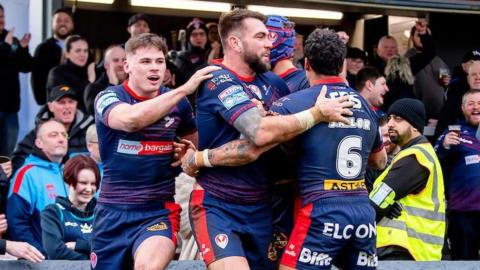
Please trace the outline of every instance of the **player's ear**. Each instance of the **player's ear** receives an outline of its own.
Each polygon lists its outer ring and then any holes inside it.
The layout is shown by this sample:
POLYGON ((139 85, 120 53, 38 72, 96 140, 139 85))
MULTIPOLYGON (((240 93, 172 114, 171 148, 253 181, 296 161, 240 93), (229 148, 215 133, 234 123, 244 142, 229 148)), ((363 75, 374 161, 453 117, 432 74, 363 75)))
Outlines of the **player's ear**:
POLYGON ((311 70, 311 66, 309 60, 306 58, 305 57, 304 67, 306 71, 310 71, 311 70))
POLYGON ((129 59, 127 58, 123 63, 124 69, 127 74, 128 74, 130 70, 129 69, 129 59))
POLYGON ((231 47, 234 51, 239 52, 241 52, 243 49, 243 47, 240 39, 237 37, 233 35, 229 35, 227 39, 229 47, 231 47))

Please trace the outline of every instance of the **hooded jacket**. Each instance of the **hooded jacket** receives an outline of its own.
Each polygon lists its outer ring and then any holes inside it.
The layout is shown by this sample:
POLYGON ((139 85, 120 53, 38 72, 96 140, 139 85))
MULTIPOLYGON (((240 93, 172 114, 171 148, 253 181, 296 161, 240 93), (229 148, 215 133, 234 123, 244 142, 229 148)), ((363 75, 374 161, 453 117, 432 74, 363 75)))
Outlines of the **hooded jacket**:
POLYGON ((96 205, 96 199, 94 198, 88 203, 84 211, 75 208, 68 198, 59 196, 55 200, 55 204, 48 205, 41 213, 41 221, 43 246, 47 253, 48 259, 61 260, 85 260, 89 259, 90 249, 90 240, 92 233, 92 225, 94 217, 94 209, 96 205), (68 242, 75 242, 75 250, 70 249, 64 244, 68 242))
POLYGON ((67 188, 63 179, 61 164, 49 161, 42 152, 37 152, 28 156, 23 166, 14 174, 9 191, 7 203, 7 217, 10 240, 17 241, 26 242, 32 245, 40 251, 45 254, 45 251, 42 246, 40 219, 40 212, 48 205, 54 203, 56 196, 67 196, 67 188))
MULTIPOLYGON (((86 145, 86 141, 85 137, 87 128, 94 123, 94 117, 85 115, 84 113, 77 109, 75 119, 68 131, 69 138, 68 139, 68 155, 79 153, 84 153, 88 152, 86 145)), ((36 148, 35 143, 35 129, 33 129, 18 143, 12 155, 12 167, 14 172, 23 165, 26 157, 36 148)), ((43 106, 37 115, 35 123, 37 124, 41 121, 47 120, 53 117, 52 113, 49 111, 47 106, 43 106)))

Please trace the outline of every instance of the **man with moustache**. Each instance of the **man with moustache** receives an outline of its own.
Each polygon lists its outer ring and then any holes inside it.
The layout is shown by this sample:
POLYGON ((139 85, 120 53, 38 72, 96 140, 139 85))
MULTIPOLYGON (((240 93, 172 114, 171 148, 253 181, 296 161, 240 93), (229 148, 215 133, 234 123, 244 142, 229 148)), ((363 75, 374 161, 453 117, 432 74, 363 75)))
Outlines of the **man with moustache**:
POLYGON ((34 55, 34 66, 32 71, 31 82, 33 93, 37 104, 42 105, 47 102, 47 93, 46 88, 47 78, 50 70, 61 63, 63 47, 64 49, 65 39, 72 33, 74 26, 73 20, 69 10, 64 8, 56 10, 52 18, 52 27, 53 37, 50 38, 39 44, 36 49, 34 55))
POLYGON ((325 90, 320 94, 314 106, 299 113, 286 116, 272 116, 262 117, 263 109, 268 110, 276 99, 289 93, 288 88, 280 78, 268 71, 270 64, 269 53, 273 43, 268 39, 269 33, 264 23, 265 16, 257 12, 241 9, 236 9, 230 12, 222 14, 219 21, 219 28, 224 54, 223 60, 214 63, 222 69, 213 72, 213 78, 206 81, 199 88, 197 98, 197 119, 199 131, 199 146, 203 151, 189 151, 183 160, 182 168, 191 175, 200 168, 190 203, 190 219, 198 246, 208 269, 265 269, 272 266, 267 259, 268 244, 272 235, 272 224, 269 197, 269 182, 266 174, 263 160, 254 161, 260 153, 307 130, 320 121, 337 121, 348 122, 341 114, 351 114, 345 107, 352 106, 347 97, 332 99, 325 98, 325 90), (249 148, 255 148, 253 152, 248 152, 249 148), (262 102, 262 109, 256 106, 262 102), (226 166, 237 166, 230 169, 226 166), (255 98, 259 103, 252 102, 255 98))
POLYGON ((371 203, 375 208, 377 215, 377 253, 380 260, 401 260, 434 261, 441 260, 445 231, 445 201, 443 177, 441 166, 435 151, 426 138, 422 135, 426 120, 424 104, 415 99, 405 98, 392 103, 388 111, 388 131, 392 142, 400 146, 402 150, 395 156, 391 164, 376 180, 370 196, 371 203))
MULTIPOLYGON (((54 119, 64 125, 68 133, 68 155, 76 153, 85 153, 88 151, 86 145, 85 136, 88 126, 94 123, 94 117, 85 115, 84 113, 77 109, 78 99, 74 91, 71 87, 64 85, 60 85, 53 88, 48 101, 47 105, 42 108, 36 118, 36 123, 38 123, 50 119, 54 119)), ((32 152, 35 147, 35 129, 29 132, 17 145, 12 156, 12 162, 13 170, 15 171, 22 166, 27 156, 32 153, 32 152)))
POLYGON ((61 162, 67 154, 68 144, 67 146, 68 134, 64 124, 52 119, 46 121, 38 124, 35 131, 35 149, 27 158, 24 165, 17 172, 12 179, 12 183, 10 187, 7 204, 7 216, 10 239, 14 241, 20 241, 29 243, 44 254, 45 254, 42 244, 42 232, 40 222, 40 214, 44 207, 55 202, 55 196, 68 196, 68 191, 63 179, 61 162))
POLYGON ((449 221, 448 234, 450 245, 451 256, 453 260, 479 260, 480 236, 478 229, 480 225, 480 201, 478 200, 480 193, 480 159, 478 154, 480 149, 480 141, 477 134, 480 121, 480 89, 476 90, 469 90, 464 94, 461 108, 465 119, 457 121, 454 126, 449 126, 438 139, 435 148, 440 159, 441 158, 446 177, 446 191, 448 200, 447 217, 449 221))
POLYGON ((120 84, 127 79, 127 75, 124 70, 123 65, 126 58, 125 51, 123 47, 119 45, 112 45, 105 52, 103 65, 104 67, 104 71, 98 79, 94 82, 87 85, 85 89, 83 98, 86 109, 87 115, 94 115, 94 110, 93 105, 96 95, 100 92, 104 90, 108 87, 120 84))

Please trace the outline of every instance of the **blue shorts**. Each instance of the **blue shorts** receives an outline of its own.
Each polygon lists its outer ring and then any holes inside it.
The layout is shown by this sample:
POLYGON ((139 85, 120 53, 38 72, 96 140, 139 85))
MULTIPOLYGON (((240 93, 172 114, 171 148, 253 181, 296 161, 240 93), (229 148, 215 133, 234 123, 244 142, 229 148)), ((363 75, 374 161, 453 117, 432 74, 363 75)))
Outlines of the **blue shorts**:
POLYGON ((271 200, 272 216, 273 237, 269 245, 268 254, 268 259, 274 263, 278 262, 282 256, 284 248, 286 247, 289 237, 294 225, 294 221, 295 213, 299 211, 301 202, 298 196, 294 182, 290 182, 273 184, 271 190, 272 196, 271 200))
POLYGON ((133 269, 134 263, 133 259, 136 250, 143 241, 152 236, 163 236, 172 240, 176 246, 176 237, 179 227, 180 215, 181 207, 173 202, 164 202, 166 203, 147 205, 125 205, 97 204, 95 211, 95 218, 93 223, 92 246, 92 250, 90 258, 92 269, 133 269))
POLYGON ((207 266, 213 262, 227 257, 236 256, 245 257, 249 263, 250 269, 270 269, 274 266, 268 261, 267 256, 268 245, 272 237, 271 216, 270 202, 261 202, 253 204, 239 204, 225 201, 217 198, 209 194, 203 190, 193 190, 190 201, 190 219, 196 241, 204 261, 207 266))
POLYGON ((320 199, 303 207, 297 217, 295 225, 281 261, 282 265, 298 269, 331 269, 332 263, 344 269, 376 269, 378 259, 376 255, 376 240, 375 211, 371 205, 367 196, 343 196, 320 199))

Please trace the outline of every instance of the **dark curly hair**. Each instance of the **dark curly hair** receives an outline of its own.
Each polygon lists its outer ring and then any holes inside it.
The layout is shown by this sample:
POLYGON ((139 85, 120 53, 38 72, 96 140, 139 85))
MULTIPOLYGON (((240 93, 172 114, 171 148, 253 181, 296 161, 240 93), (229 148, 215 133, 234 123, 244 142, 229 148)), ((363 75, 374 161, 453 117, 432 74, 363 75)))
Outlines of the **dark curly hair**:
POLYGON ((304 53, 315 73, 323 75, 334 76, 338 75, 340 72, 347 52, 346 45, 341 40, 336 32, 328 29, 315 29, 308 37, 305 43, 304 49, 304 53))

